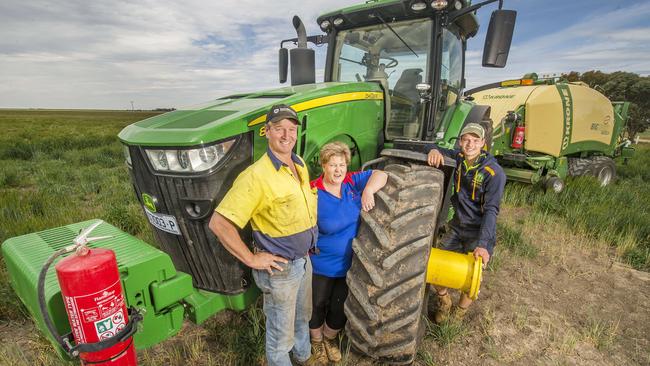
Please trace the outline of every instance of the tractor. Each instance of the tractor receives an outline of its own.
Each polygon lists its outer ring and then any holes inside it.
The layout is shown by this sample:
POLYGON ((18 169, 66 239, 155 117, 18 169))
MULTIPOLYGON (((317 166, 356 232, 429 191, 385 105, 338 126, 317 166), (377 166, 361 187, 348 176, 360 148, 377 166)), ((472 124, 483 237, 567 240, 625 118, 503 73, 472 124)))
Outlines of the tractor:
MULTIPOLYGON (((440 169, 426 165, 426 145, 432 142, 449 149, 457 145, 458 134, 468 122, 478 122, 491 132, 490 107, 479 105, 463 97, 467 41, 478 33, 477 10, 498 0, 487 0, 473 4, 468 0, 373 0, 322 15, 316 20, 324 34, 308 37, 298 16, 292 19, 298 36, 281 41, 279 53, 279 81, 286 82, 290 74, 291 85, 271 90, 225 96, 193 107, 176 110, 132 124, 119 133, 136 196, 154 232, 159 250, 104 223, 96 228, 97 235, 114 235, 98 244, 115 250, 127 304, 143 308, 143 328, 133 337, 137 349, 150 346, 178 333, 184 316, 197 323, 226 308, 241 310, 250 305, 258 293, 248 270, 222 246, 208 228, 209 218, 239 173, 266 151, 264 119, 270 106, 281 103, 294 107, 300 119, 296 153, 304 158, 313 177, 320 172, 319 148, 330 141, 342 141, 352 149, 351 170, 380 167, 390 176, 386 187, 377 194, 377 207, 362 216, 357 238, 353 241, 354 259, 348 275, 349 295, 344 308, 349 319, 345 330, 354 348, 379 361, 395 364, 411 364, 424 331, 422 315, 426 309, 427 283, 439 283, 443 254, 433 247, 437 233, 448 217, 455 162, 448 158, 440 169), (315 53, 307 44, 328 45, 323 82, 315 83, 315 53)), ((87 222, 7 240, 2 247, 14 288, 35 317, 41 329, 45 329, 35 301, 36 281, 34 274, 50 252, 67 244, 87 222)), ((482 61, 485 67, 505 67, 517 12, 502 9, 502 0, 490 19, 482 61)), ((63 305, 52 273, 46 277, 45 304, 61 334, 66 332, 63 305)), ((480 282, 480 264, 467 258, 468 278, 447 278, 476 296, 480 282)), ((251 243, 250 230, 243 230, 242 238, 251 243)))

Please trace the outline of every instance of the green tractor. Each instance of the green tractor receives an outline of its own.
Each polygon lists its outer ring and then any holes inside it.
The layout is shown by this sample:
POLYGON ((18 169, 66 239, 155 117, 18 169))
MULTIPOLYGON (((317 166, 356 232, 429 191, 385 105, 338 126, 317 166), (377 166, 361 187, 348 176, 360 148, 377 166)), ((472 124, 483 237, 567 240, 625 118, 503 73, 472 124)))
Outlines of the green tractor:
MULTIPOLYGON (((354 348, 380 361, 398 364, 411 363, 424 330, 421 315, 426 309, 427 282, 436 283, 430 258, 437 229, 446 221, 455 163, 448 159, 440 170, 427 166, 425 145, 433 141, 442 147, 453 148, 465 123, 480 122, 491 132, 490 108, 463 98, 466 44, 479 31, 476 10, 497 0, 472 3, 467 0, 376 0, 324 14, 317 21, 324 34, 308 37, 298 16, 292 20, 298 37, 282 41, 279 55, 281 83, 287 80, 290 59, 291 86, 258 92, 231 95, 143 120, 123 129, 119 134, 136 194, 154 231, 160 251, 103 223, 97 228, 98 234, 116 236, 99 244, 116 250, 127 304, 145 309, 143 329, 134 336, 136 347, 144 348, 178 333, 184 314, 198 324, 224 308, 243 309, 258 295, 249 271, 226 250, 208 228, 208 219, 239 173, 266 151, 264 116, 272 104, 289 104, 298 112, 300 123, 296 152, 305 159, 314 178, 321 171, 317 155, 321 146, 332 141, 344 141, 353 151, 351 170, 378 165, 389 174, 388 184, 377 196, 377 208, 363 215, 358 235, 353 244, 355 255, 348 279, 350 294, 345 306, 348 317, 347 334, 354 348), (323 83, 315 83, 315 52, 307 47, 308 42, 328 45, 323 83), (289 50, 281 46, 292 43, 298 46, 289 50)), ((50 252, 69 243, 75 232, 87 222, 7 240, 2 246, 14 287, 42 327, 35 302, 35 274, 50 252), (30 255, 20 254, 27 244, 46 249, 30 251, 30 255)), ((501 2, 492 15, 484 48, 483 66, 505 67, 517 12, 501 9, 501 2)), ((47 307, 61 333, 67 332, 64 311, 52 273, 46 277, 47 307)), ((477 294, 481 267, 470 264, 473 280, 461 285, 477 294)), ((241 235, 250 242, 250 230, 241 235)))

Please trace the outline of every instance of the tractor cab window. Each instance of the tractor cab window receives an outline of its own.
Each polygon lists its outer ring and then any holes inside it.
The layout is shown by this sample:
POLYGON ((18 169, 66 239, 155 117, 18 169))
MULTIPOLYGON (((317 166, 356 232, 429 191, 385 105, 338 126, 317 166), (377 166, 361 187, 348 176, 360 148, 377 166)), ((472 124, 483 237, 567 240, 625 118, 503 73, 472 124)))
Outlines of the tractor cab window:
POLYGON ((441 79, 442 97, 440 109, 446 109, 446 107, 453 105, 457 100, 460 92, 462 75, 462 43, 459 36, 443 28, 443 42, 442 49, 441 72, 441 79))
POLYGON ((337 36, 332 81, 378 82, 382 87, 385 95, 386 135, 387 139, 404 138, 418 138, 423 124, 424 111, 416 85, 429 79, 428 58, 431 45, 432 23, 430 19, 416 20, 390 23, 393 32, 384 23, 361 28, 341 31, 337 36))

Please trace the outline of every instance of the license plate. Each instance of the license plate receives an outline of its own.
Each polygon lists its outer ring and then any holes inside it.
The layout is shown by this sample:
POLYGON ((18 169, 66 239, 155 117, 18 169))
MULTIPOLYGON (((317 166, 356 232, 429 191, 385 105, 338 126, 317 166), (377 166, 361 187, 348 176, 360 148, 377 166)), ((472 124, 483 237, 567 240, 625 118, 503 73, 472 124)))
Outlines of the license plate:
POLYGON ((174 216, 150 212, 149 210, 145 208, 145 212, 147 216, 150 223, 157 228, 163 231, 177 235, 181 235, 177 222, 174 216))

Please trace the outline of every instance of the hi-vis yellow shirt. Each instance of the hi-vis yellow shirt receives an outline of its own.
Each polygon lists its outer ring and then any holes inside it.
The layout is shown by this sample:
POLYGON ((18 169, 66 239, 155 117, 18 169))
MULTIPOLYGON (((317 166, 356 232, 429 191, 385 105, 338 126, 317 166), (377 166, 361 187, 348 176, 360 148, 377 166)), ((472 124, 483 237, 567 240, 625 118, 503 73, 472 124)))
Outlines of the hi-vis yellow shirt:
POLYGON ((290 168, 275 157, 268 149, 263 156, 239 175, 226 195, 216 209, 216 211, 242 229, 250 220, 253 231, 253 237, 258 247, 271 253, 291 260, 304 257, 316 243, 318 232, 316 224, 317 206, 317 192, 311 189, 309 176, 304 161, 293 153, 292 157, 300 182, 295 179, 290 168))

